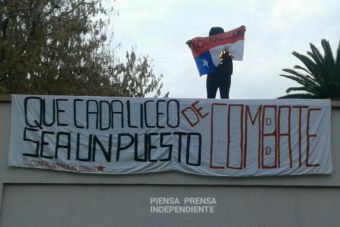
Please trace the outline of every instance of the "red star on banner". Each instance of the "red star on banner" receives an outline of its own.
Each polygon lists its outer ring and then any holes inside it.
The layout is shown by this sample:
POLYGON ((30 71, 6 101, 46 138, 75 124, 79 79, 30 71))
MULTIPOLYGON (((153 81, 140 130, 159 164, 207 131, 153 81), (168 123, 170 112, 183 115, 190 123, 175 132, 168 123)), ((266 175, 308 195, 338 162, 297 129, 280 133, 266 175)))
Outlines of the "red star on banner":
POLYGON ((102 172, 104 172, 104 169, 105 167, 101 165, 97 167, 97 171, 102 172))

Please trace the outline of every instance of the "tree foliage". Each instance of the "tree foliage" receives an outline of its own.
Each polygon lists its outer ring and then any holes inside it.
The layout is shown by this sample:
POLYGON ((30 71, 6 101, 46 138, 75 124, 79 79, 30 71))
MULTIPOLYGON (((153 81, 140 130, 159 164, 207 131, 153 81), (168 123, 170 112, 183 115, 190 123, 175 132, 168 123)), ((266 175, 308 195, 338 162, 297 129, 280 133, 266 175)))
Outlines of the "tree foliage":
POLYGON ((113 11, 113 5, 108 8, 103 6, 99 0, 0 0, 0 93, 12 93, 82 95, 126 96, 141 97, 152 94, 160 96, 162 85, 162 75, 157 77, 153 72, 149 57, 137 57, 135 51, 127 52, 125 60, 117 59, 111 50, 106 31, 109 22, 108 18, 113 11))
POLYGON ((321 42, 323 48, 324 54, 323 56, 318 49, 312 44, 310 44, 311 51, 306 52, 308 56, 293 52, 293 55, 299 59, 304 65, 304 66, 295 65, 294 69, 283 69, 284 72, 289 73, 289 75, 285 74, 279 75, 295 81, 302 86, 296 87, 291 87, 286 90, 288 94, 280 98, 323 98, 340 99, 340 41, 336 54, 336 58, 334 58, 329 42, 323 39, 321 42), (297 93, 291 93, 292 92, 299 92, 297 93))

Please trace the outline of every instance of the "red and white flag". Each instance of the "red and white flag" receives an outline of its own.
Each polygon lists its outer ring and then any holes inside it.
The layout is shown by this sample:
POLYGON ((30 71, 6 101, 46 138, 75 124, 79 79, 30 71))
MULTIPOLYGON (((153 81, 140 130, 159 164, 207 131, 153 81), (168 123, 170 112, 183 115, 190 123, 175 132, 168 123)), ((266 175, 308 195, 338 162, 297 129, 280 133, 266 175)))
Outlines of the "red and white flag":
POLYGON ((222 33, 207 37, 197 37, 192 39, 187 42, 191 50, 200 74, 202 75, 214 72, 217 68, 220 63, 220 53, 225 50, 228 50, 234 60, 243 60, 244 44, 245 33, 246 29, 244 25, 237 28, 223 33, 222 33))

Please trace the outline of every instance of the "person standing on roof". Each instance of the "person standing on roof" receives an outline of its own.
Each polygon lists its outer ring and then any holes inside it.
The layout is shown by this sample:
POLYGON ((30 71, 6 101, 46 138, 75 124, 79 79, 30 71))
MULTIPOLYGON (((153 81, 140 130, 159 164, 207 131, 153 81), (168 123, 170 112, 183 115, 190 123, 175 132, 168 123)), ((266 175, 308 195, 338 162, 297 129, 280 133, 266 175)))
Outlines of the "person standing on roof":
MULTIPOLYGON (((221 99, 229 99, 229 94, 231 83, 231 76, 233 72, 233 65, 232 58, 230 54, 227 50, 225 50, 221 52, 220 57, 221 62, 218 66, 216 71, 207 75, 206 85, 207 93, 207 98, 214 98, 216 97, 217 89, 219 89, 221 99)), ((224 33, 224 32, 223 28, 219 27, 212 27, 209 32, 209 36, 218 35, 216 34, 224 33)))

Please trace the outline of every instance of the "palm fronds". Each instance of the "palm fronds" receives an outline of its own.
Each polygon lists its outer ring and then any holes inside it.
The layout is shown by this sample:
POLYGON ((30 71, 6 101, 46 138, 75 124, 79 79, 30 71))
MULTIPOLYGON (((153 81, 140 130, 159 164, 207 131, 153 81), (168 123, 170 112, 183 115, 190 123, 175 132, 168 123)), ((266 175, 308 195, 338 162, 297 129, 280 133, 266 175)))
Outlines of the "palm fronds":
POLYGON ((289 88, 285 91, 288 94, 279 98, 323 98, 340 99, 340 42, 337 50, 336 59, 334 57, 329 42, 324 39, 321 42, 324 54, 323 56, 318 49, 312 44, 310 44, 311 51, 307 51, 307 55, 300 54, 294 51, 292 54, 300 60, 303 64, 303 66, 296 65, 293 69, 284 69, 282 70, 288 74, 281 74, 281 76, 295 81, 302 86, 289 88), (300 93, 290 93, 292 92, 302 92, 300 93))

